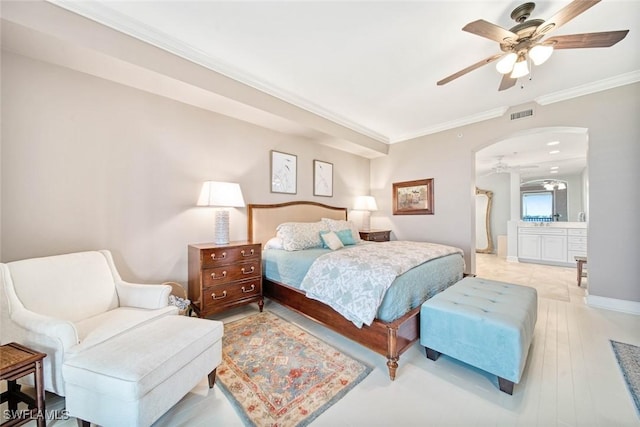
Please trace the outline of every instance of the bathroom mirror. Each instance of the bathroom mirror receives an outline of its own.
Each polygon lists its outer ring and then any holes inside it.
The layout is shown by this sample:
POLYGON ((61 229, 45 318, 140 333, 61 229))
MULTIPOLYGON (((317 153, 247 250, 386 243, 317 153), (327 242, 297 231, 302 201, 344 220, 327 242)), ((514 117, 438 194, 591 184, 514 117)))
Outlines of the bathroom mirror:
MULTIPOLYGON (((569 221, 568 208, 568 188, 569 184, 566 180, 544 179, 537 179, 522 183, 520 188, 521 200, 521 218, 523 221, 542 222, 569 221)), ((575 206, 578 202, 572 200, 575 206)), ((577 218, 577 212, 573 217, 577 218)))
POLYGON ((494 249, 490 223, 493 192, 476 188, 476 252, 481 253, 493 253, 494 249))

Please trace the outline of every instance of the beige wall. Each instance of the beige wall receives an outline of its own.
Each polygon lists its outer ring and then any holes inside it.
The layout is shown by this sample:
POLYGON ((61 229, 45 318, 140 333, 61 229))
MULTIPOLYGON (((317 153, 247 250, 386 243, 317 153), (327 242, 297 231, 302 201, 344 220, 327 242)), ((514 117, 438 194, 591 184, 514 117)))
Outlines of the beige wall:
MULTIPOLYGON (((589 291, 591 295, 640 302, 640 289, 632 279, 640 274, 640 246, 637 242, 640 230, 636 215, 640 210, 640 194, 635 187, 640 178, 640 128, 636 122, 640 114, 640 83, 537 108, 534 117, 512 122, 503 117, 390 146, 389 155, 371 161, 318 144, 262 128, 67 69, 3 52, 2 63, 1 257, 2 261, 99 247, 111 249, 126 279, 143 281, 186 280, 186 244, 212 240, 211 212, 193 207, 202 180, 211 179, 240 182, 247 202, 256 203, 314 199, 336 205, 351 206, 354 196, 372 191, 380 209, 372 218, 373 227, 392 228, 395 239, 430 240, 464 248, 468 271, 474 271, 474 151, 527 129, 560 126, 589 128, 589 291), (391 216, 391 184, 395 182, 434 177, 435 181, 435 216, 391 216), (272 148, 298 155, 298 195, 290 196, 269 193, 269 152, 272 148), (334 198, 312 197, 312 159, 334 162, 334 198)), ((232 239, 246 238, 246 209, 232 211, 232 239)))
POLYGON ((640 116, 640 83, 631 85, 544 106, 537 106, 535 117, 509 122, 509 111, 504 117, 483 122, 393 145, 388 156, 372 160, 371 167, 372 194, 378 197, 380 210, 371 221, 392 224, 394 234, 400 239, 411 238, 454 244, 465 250, 468 271, 474 271, 472 252, 475 237, 473 209, 474 175, 473 171, 475 151, 527 129, 560 126, 589 128, 588 166, 589 170, 589 293, 596 296, 640 302, 640 289, 635 278, 640 277, 640 221, 636 218, 640 208, 640 191, 636 190, 640 178, 640 128, 637 121, 640 116), (435 216, 392 216, 390 203, 391 183, 422 178, 435 178, 435 216))
MULTIPOLYGON (((239 181, 247 203, 267 203, 297 200, 313 200, 334 205, 351 207, 355 196, 369 193, 369 160, 305 140, 276 132, 88 75, 14 54, 2 52, 2 128, 1 191, 2 225, 1 258, 3 262, 30 257, 101 248, 112 249, 117 265, 126 279, 147 282, 174 280, 185 283, 187 244, 213 240, 213 213, 207 208, 194 208, 202 180, 239 181), (272 149, 298 155, 298 191, 296 196, 270 193, 269 160, 272 149), (334 163, 334 198, 313 197, 312 163, 316 159, 334 163)), ((246 209, 233 209, 231 213, 231 240, 246 239, 246 209)))

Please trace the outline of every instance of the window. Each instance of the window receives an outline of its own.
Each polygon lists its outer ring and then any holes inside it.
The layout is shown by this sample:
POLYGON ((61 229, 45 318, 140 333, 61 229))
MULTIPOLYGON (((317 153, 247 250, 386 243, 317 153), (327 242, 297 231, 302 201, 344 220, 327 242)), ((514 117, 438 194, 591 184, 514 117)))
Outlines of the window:
POLYGON ((522 193, 522 219, 525 221, 533 221, 540 222, 553 221, 553 191, 545 191, 543 192, 526 192, 522 193))

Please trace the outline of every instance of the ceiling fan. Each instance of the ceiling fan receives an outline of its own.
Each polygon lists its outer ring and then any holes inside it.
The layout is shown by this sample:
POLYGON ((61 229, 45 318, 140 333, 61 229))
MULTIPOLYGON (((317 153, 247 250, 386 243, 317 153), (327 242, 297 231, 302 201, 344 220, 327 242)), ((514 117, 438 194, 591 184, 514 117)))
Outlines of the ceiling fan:
POLYGON ((519 172, 525 169, 534 169, 539 167, 536 165, 510 165, 502 161, 503 156, 497 156, 497 163, 492 167, 490 172, 485 175, 486 176, 494 174, 508 173, 515 172, 519 172))
POLYGON ((602 0, 575 0, 545 21, 541 19, 528 19, 535 7, 535 3, 531 2, 525 3, 515 8, 510 16, 518 23, 508 30, 481 19, 468 24, 461 30, 498 42, 502 52, 488 57, 437 82, 437 85, 444 85, 482 66, 498 60, 496 67, 503 77, 498 90, 501 91, 513 87, 518 78, 529 74, 529 59, 535 65, 540 65, 546 61, 555 49, 610 47, 626 37, 629 30, 563 35, 542 39, 550 33, 601 1, 602 0))

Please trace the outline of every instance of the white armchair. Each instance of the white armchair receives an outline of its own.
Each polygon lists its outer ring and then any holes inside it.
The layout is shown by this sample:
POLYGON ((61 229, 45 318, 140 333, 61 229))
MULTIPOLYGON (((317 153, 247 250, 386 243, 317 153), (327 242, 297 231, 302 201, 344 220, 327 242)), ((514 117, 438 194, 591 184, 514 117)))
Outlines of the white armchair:
POLYGON ((103 250, 30 259, 0 264, 0 338, 3 344, 14 341, 46 354, 44 361, 45 389, 65 397, 65 386, 62 374, 62 363, 76 354, 137 326, 162 316, 178 314, 177 307, 167 305, 171 287, 167 285, 144 285, 124 282, 117 271, 109 251, 103 250))

